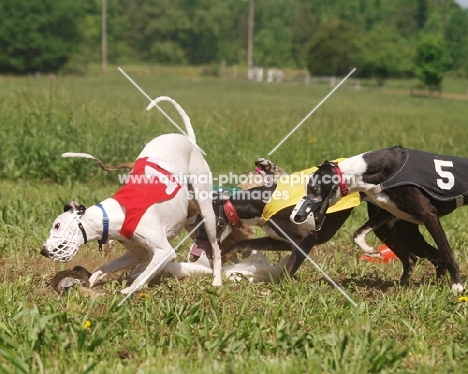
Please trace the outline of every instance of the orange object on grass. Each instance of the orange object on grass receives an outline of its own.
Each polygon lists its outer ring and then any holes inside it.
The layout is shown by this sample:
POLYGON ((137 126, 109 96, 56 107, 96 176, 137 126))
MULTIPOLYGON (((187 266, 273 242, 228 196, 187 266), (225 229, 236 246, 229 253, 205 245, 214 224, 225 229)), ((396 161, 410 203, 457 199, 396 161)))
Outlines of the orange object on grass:
POLYGON ((383 244, 378 248, 381 253, 382 257, 371 257, 367 255, 362 255, 360 258, 369 262, 375 261, 380 262, 386 263, 390 260, 392 259, 396 259, 397 257, 393 251, 384 244, 383 244))

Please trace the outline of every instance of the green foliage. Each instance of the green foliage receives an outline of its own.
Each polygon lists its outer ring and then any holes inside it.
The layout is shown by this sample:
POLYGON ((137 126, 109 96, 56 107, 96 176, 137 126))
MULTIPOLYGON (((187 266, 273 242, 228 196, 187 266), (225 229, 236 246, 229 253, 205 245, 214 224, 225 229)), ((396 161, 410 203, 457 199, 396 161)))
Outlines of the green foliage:
POLYGON ((124 14, 127 21, 125 32, 120 35, 144 61, 168 64, 182 64, 186 63, 199 64, 213 61, 218 55, 221 25, 229 9, 215 0, 199 0, 195 1, 183 0, 170 1, 150 0, 152 1, 142 0, 137 1, 127 0, 119 3, 119 10, 124 14), (133 25, 140 25, 134 28, 133 25))
MULTIPOLYGON (((109 163, 133 160, 147 142, 157 135, 176 131, 171 123, 158 111, 145 112, 147 101, 122 75, 111 72, 104 77, 40 79, 4 78, 0 81, 0 255, 0 372, 5 373, 211 373, 229 372, 264 373, 460 373, 468 371, 468 303, 459 303, 449 288, 449 278, 436 281, 433 267, 424 260, 418 262, 408 288, 396 284, 402 269, 398 261, 383 264, 360 261, 351 234, 366 218, 364 205, 358 208, 329 243, 314 248, 310 255, 359 305, 355 310, 307 261, 294 278, 275 284, 226 281, 221 288, 213 289, 210 277, 193 277, 183 280, 167 278, 144 289, 145 296, 136 293, 119 308, 115 307, 122 298, 118 273, 91 290, 104 294, 95 299, 75 287, 59 298, 48 285, 48 279, 59 271, 79 264, 91 270, 124 253, 119 243, 111 253, 99 252, 95 242, 82 247, 71 264, 58 264, 38 254, 54 218, 61 213, 64 203, 74 199, 88 206, 111 196, 118 188, 117 174, 102 171, 90 160, 61 159, 60 154, 66 151, 89 152, 109 163)), ((345 82, 270 158, 289 171, 300 170, 329 159, 398 144, 428 151, 467 156, 466 132, 467 102, 409 97, 402 87, 410 82, 390 81, 388 94, 366 83, 359 92, 345 82)), ((273 85, 208 78, 186 79, 178 69, 171 75, 160 68, 144 75, 135 71, 129 74, 151 97, 166 93, 178 101, 190 117, 199 143, 214 174, 252 170, 255 158, 266 155, 329 91, 329 87, 311 82, 309 86, 287 83, 273 85)), ((462 273, 468 275, 468 210, 459 209, 442 220, 462 273)), ((180 125, 181 120, 169 104, 161 107, 180 125)), ((466 79, 449 81, 465 94, 466 79)), ((177 260, 185 260, 189 243, 182 244, 177 260)), ((283 254, 274 253, 267 256, 274 264, 283 254)), ((177 243, 186 235, 184 231, 172 242, 177 243)))
MULTIPOLYGON (((360 0, 356 1, 338 0, 256 0, 254 23, 254 64, 258 66, 285 68, 304 68, 310 65, 309 51, 311 43, 315 44, 318 37, 323 37, 337 20, 354 26, 357 38, 349 45, 350 34, 328 42, 314 62, 314 69, 329 74, 336 67, 336 53, 332 55, 330 43, 335 41, 346 47, 343 65, 359 66, 363 76, 373 75, 382 82, 388 76, 398 77, 408 73, 407 61, 412 57, 420 34, 429 32, 443 35, 446 48, 452 60, 451 69, 462 70, 466 64, 468 25, 467 13, 451 0, 442 1, 422 0, 360 0), (397 47, 396 55, 390 55, 389 50, 397 47), (353 49, 357 45, 363 45, 360 52, 353 49), (365 41, 371 40, 374 48, 365 41)), ((107 61, 116 64, 145 62, 169 65, 207 65, 220 64, 223 60, 229 65, 246 63, 249 0, 107 0, 107 61)), ((39 71, 61 71, 65 73, 87 74, 89 64, 101 61, 101 42, 102 0, 64 1, 3 0, 0 6, 0 72, 25 73, 39 71)))
POLYGON ((290 67, 294 66, 292 55, 293 42, 291 28, 292 30, 292 13, 293 7, 290 1, 286 0, 260 1, 254 3, 258 7, 255 13, 255 21, 256 29, 254 37, 254 61, 256 65, 266 67, 290 67))
POLYGON ((56 72, 67 62, 74 50, 74 45, 82 39, 79 26, 85 11, 86 3, 69 0, 58 1, 50 0, 37 1, 31 0, 4 0, 0 4, 0 72, 14 73, 49 72, 56 72))
POLYGON ((361 30, 356 26, 345 21, 334 20, 329 22, 321 27, 314 36, 311 41, 308 53, 308 59, 307 68, 312 75, 345 75, 351 71, 361 51, 361 47, 358 41, 360 37, 361 30))
MULTIPOLYGON (((85 152, 95 155, 108 164, 134 160, 144 144, 159 134, 176 131, 171 123, 156 110, 145 112, 146 99, 116 70, 107 77, 39 79, 20 80, 13 85, 13 81, 6 79, 0 87, 0 179, 15 181, 25 179, 51 183, 74 181, 92 181, 98 183, 116 183, 116 174, 102 171, 91 161, 80 159, 63 159, 60 155, 65 152, 85 152)), ((232 171, 232 165, 239 165, 240 171, 251 170, 252 161, 270 151, 288 133, 284 130, 297 123, 329 92, 329 87, 318 85, 307 87, 294 84, 274 85, 252 85, 242 81, 219 81, 215 79, 190 80, 169 76, 168 69, 157 68, 145 75, 127 71, 152 98, 166 93, 177 100, 191 118, 200 146, 208 152, 207 161, 219 173, 232 171), (268 128, 270 135, 266 137, 261 128, 268 128), (262 106, 266 107, 267 115, 257 109, 262 106), (211 141, 214 133, 220 139, 211 141), (254 138, 256 147, 250 146, 254 138), (252 126, 261 122, 262 127, 252 126), (240 131, 228 131, 229 127, 240 131)), ((347 153, 363 151, 380 145, 411 144, 415 147, 423 147, 430 141, 440 145, 443 134, 439 132, 432 134, 422 125, 433 126, 445 121, 448 102, 427 109, 426 103, 410 100, 405 96, 394 98, 394 106, 400 108, 397 120, 392 121, 385 118, 392 113, 373 109, 382 106, 388 98, 371 99, 368 92, 362 96, 362 107, 366 108, 367 119, 355 107, 355 102, 345 96, 341 98, 341 89, 335 94, 340 100, 340 107, 331 110, 324 104, 312 118, 311 127, 303 125, 294 135, 303 140, 295 148, 281 147, 277 154, 277 162, 289 170, 300 170, 329 156, 335 148, 347 153), (405 118, 415 110, 427 112, 420 124, 409 123, 405 118), (427 136, 413 139, 405 130, 407 126, 416 126, 427 136), (384 144, 378 134, 388 128, 393 129, 391 138, 384 144), (369 134, 363 128, 371 120, 377 128, 375 134, 369 134), (357 132, 350 131, 342 124, 353 122, 361 126, 357 132), (347 136, 348 140, 335 138, 336 131, 347 136), (309 144, 308 139, 318 139, 317 130, 321 140, 309 144), (331 150, 326 145, 336 143, 331 150)), ((451 120, 452 127, 446 138, 463 137, 465 120, 460 116, 451 120)), ((181 125, 180 118, 169 103, 162 103, 164 109, 181 125)), ((463 80, 451 81, 459 93, 466 94, 466 85, 463 80)), ((447 145, 445 151, 451 151, 454 147, 447 145)), ((449 105, 464 104, 455 102, 449 105)), ((442 152, 442 148, 433 150, 442 152)))
POLYGON ((384 81, 390 77, 403 76, 412 70, 413 52, 410 43, 402 37, 393 29, 384 25, 378 25, 364 35, 362 40, 363 46, 361 50, 362 52, 356 63, 358 67, 356 75, 364 77, 373 77, 377 79, 379 85, 383 85, 384 81))
POLYGON ((422 82, 426 86, 431 87, 440 88, 442 82, 449 65, 449 59, 446 53, 442 39, 436 35, 428 34, 422 37, 418 44, 415 59, 414 73, 422 82))
POLYGON ((305 68, 307 59, 307 49, 311 36, 315 33, 319 26, 320 16, 318 9, 312 5, 308 1, 302 0, 303 1, 298 1, 294 9, 293 15, 292 38, 292 56, 296 65, 301 68, 305 68))
POLYGON ((451 64, 450 68, 454 70, 459 69, 468 64, 468 13, 464 10, 458 9, 454 9, 446 23, 444 31, 444 39, 447 52, 451 59, 451 64))
POLYGON ((293 65, 291 52, 292 48, 292 36, 289 30, 278 17, 271 21, 269 28, 261 30, 255 37, 255 45, 254 60, 257 65, 265 67, 289 67, 293 65))

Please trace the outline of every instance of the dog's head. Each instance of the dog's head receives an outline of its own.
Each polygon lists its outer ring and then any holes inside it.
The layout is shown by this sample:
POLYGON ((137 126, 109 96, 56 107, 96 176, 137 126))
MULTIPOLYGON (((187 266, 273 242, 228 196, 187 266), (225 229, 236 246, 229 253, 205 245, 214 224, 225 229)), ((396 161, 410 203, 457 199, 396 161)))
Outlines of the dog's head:
POLYGON ((333 162, 325 161, 309 178, 306 188, 306 196, 298 202, 291 216, 291 221, 297 224, 305 224, 308 229, 313 230, 319 230, 324 220, 327 209, 338 201, 339 197, 339 184, 337 170, 337 164, 333 162))
POLYGON ((277 182, 278 178, 284 175, 288 174, 284 169, 278 166, 270 160, 263 158, 258 158, 255 162, 256 167, 254 171, 243 173, 247 176, 243 180, 239 185, 239 187, 245 190, 255 187, 270 186, 277 182))
POLYGON ((56 218, 52 226, 49 237, 45 242, 41 250, 41 254, 46 257, 61 262, 68 262, 74 257, 81 245, 87 243, 87 236, 80 220, 86 211, 86 207, 74 201, 72 201, 64 206, 64 212, 56 218))

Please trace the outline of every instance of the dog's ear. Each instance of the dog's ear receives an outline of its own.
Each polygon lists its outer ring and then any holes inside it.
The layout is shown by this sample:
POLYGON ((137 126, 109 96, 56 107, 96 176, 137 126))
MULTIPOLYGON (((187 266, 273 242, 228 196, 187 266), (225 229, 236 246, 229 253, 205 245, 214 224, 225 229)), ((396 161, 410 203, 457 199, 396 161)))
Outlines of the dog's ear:
POLYGON ((73 209, 72 202, 65 204, 63 211, 64 213, 69 211, 72 210, 73 212, 73 209))
POLYGON ((75 201, 71 201, 64 206, 64 212, 67 212, 71 210, 72 214, 73 213, 77 210, 78 214, 83 215, 85 212, 87 208, 83 205, 75 201))
POLYGON ((259 158, 255 161, 255 165, 260 169, 267 174, 279 176, 286 174, 287 174, 285 170, 278 166, 270 160, 263 158, 259 158))

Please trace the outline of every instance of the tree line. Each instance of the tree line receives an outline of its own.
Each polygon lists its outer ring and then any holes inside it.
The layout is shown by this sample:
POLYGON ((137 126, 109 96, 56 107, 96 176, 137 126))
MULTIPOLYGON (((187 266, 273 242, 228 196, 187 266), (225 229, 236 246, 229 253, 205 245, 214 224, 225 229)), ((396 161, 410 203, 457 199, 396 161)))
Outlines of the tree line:
MULTIPOLYGON (((377 78, 382 81, 388 77, 402 77, 428 70, 423 67, 436 57, 438 66, 429 68, 455 71, 468 75, 468 13, 452 0, 255 0, 253 60, 256 66, 286 68, 307 68, 314 75, 341 75, 348 72, 351 66, 357 67, 356 76, 377 78)), ((145 62, 163 64, 185 65, 218 64, 223 60, 227 64, 246 64, 249 0, 107 0, 108 62, 115 63, 145 62)), ((0 4, 0 73, 56 72, 60 71, 83 72, 88 64, 101 61, 101 0, 3 0, 0 4)))

